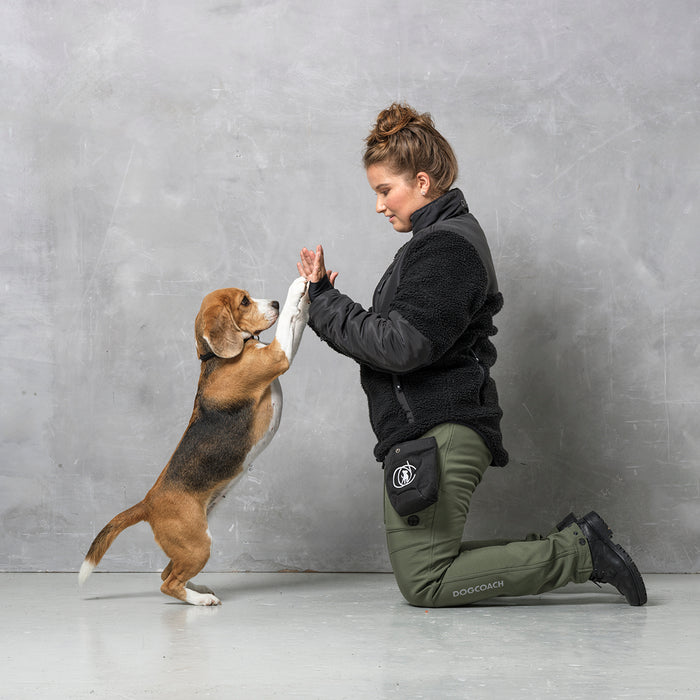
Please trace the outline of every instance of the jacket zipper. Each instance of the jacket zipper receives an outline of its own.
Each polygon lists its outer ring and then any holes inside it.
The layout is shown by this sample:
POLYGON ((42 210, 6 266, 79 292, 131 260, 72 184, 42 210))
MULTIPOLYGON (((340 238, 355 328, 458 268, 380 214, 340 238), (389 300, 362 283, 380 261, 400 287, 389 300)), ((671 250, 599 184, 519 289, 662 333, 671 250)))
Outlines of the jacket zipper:
POLYGON ((397 375, 393 374, 392 379, 396 397, 406 416, 406 418, 409 424, 415 424, 415 419, 404 392, 400 379, 397 375))
POLYGON ((480 358, 476 354, 472 348, 470 351, 477 364, 477 366, 479 369, 481 378, 479 392, 479 401, 481 405, 484 405, 484 401, 483 392, 485 387, 486 379, 486 374, 484 366, 481 363, 480 358))

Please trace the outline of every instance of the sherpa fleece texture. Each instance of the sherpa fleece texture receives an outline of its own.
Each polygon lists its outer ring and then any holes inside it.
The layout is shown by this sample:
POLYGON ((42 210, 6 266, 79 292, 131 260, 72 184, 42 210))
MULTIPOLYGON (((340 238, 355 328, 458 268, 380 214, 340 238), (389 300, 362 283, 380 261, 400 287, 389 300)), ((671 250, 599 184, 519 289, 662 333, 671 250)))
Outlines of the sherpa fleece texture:
POLYGON ((476 240, 486 241, 477 221, 469 212, 459 190, 454 190, 421 210, 420 220, 429 222, 428 226, 414 231, 412 239, 401 248, 375 290, 372 307, 366 311, 337 290, 328 290, 311 303, 310 325, 318 335, 338 351, 360 361, 362 387, 367 395, 371 424, 378 441, 373 453, 380 462, 393 444, 418 437, 440 423, 451 422, 466 425, 480 434, 491 452, 494 465, 504 466, 509 458, 502 445, 500 426, 501 413, 495 384, 489 375, 496 358, 496 351, 489 338, 497 332, 491 319, 503 306, 503 297, 498 291, 490 258, 484 262, 477 249, 476 240), (387 371, 386 346, 395 349, 391 369, 387 371), (410 412, 401 404, 396 388, 399 383, 410 412), (369 340, 377 349, 374 357, 368 357, 369 340))

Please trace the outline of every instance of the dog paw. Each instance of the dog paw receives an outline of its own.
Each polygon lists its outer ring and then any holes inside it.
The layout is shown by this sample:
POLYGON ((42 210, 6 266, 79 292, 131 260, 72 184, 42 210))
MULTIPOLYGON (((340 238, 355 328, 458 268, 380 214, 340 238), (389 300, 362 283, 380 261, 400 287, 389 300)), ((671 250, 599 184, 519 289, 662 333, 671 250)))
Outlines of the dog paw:
POLYGON ((310 307, 310 302, 308 288, 308 284, 304 293, 298 303, 297 306, 298 317, 302 318, 305 322, 308 320, 310 307))
POLYGON ((221 601, 215 595, 209 594, 204 594, 200 600, 196 605, 209 606, 216 606, 221 605, 221 601))
POLYGON ((305 295, 307 288, 307 281, 302 277, 297 277, 291 284, 288 291, 287 299, 287 303, 297 306, 299 302, 305 295))
MULTIPOLYGON (((200 593, 194 590, 188 585, 186 589, 186 602, 193 605, 200 606, 212 606, 221 605, 221 601, 212 593, 200 593)), ((201 588, 198 585, 197 588, 201 588)))

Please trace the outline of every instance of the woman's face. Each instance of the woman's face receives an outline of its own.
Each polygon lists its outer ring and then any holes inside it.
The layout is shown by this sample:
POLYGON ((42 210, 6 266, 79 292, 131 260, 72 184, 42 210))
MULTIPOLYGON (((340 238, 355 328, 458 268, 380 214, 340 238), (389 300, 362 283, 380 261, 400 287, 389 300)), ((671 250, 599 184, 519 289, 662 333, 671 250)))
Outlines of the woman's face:
POLYGON ((410 217, 416 211, 432 200, 422 193, 427 193, 429 186, 429 179, 425 173, 419 173, 414 177, 396 173, 380 162, 369 166, 366 171, 368 182, 377 195, 376 211, 385 215, 396 231, 401 232, 410 232, 412 228, 410 217))

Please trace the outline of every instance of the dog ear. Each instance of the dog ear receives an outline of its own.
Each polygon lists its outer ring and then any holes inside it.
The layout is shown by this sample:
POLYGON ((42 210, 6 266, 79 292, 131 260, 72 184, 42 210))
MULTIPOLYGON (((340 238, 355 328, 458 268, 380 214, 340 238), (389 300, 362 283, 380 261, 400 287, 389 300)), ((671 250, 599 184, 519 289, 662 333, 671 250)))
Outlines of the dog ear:
POLYGON ((217 356, 223 358, 232 358, 240 354, 244 346, 244 338, 242 332, 235 322, 229 310, 220 304, 214 304, 200 310, 195 322, 195 333, 198 352, 201 357, 211 351, 217 356))

